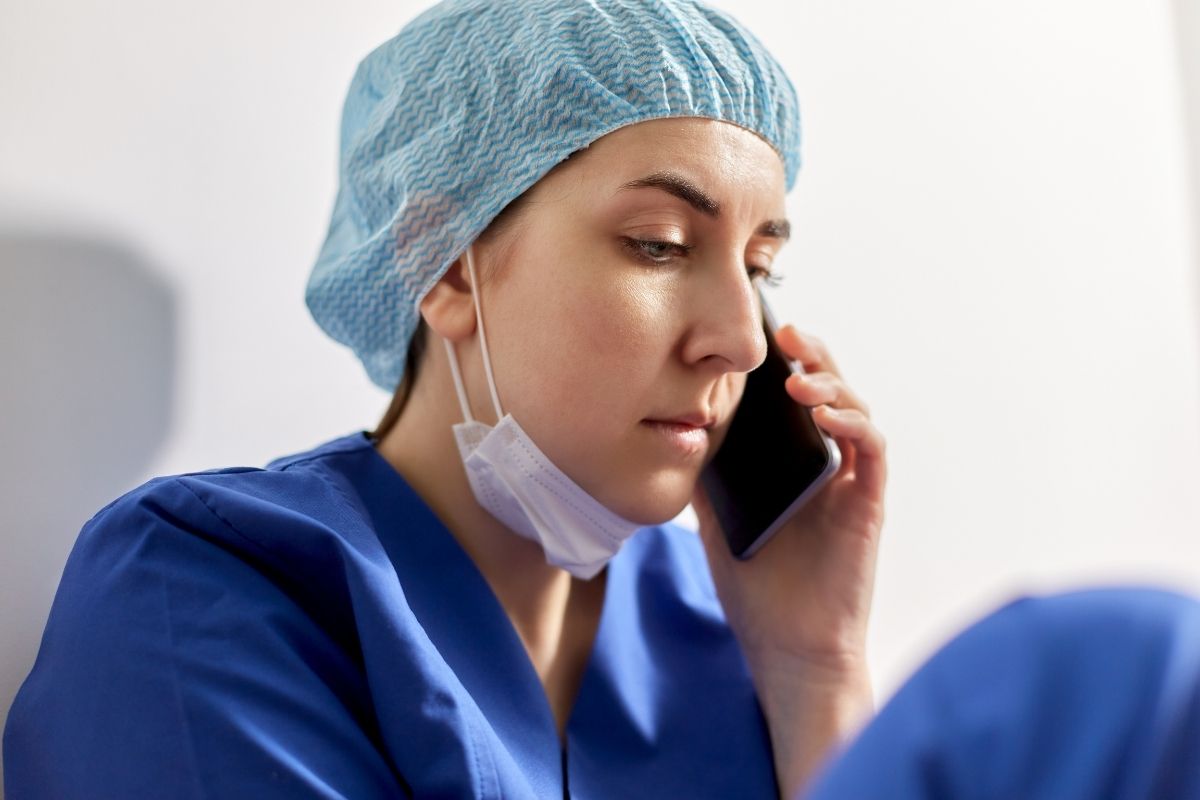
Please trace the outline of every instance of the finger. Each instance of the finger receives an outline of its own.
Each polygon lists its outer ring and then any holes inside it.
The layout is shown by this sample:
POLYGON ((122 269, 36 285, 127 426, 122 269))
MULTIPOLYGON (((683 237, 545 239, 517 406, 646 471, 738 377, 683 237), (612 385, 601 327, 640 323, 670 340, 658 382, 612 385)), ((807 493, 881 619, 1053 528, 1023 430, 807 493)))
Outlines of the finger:
POLYGON ((854 453, 854 472, 856 481, 870 495, 882 495, 886 479, 886 442, 882 434, 869 419, 856 409, 834 409, 824 404, 813 410, 813 419, 820 427, 836 437, 841 437, 849 441, 854 453))
POLYGON ((841 464, 839 468, 839 474, 854 478, 856 478, 857 458, 857 449, 852 441, 843 436, 833 436, 834 441, 838 448, 841 455, 841 464))
POLYGON ((811 407, 826 404, 839 408, 850 408, 858 410, 869 418, 870 414, 868 406, 840 377, 829 372, 816 372, 803 375, 793 374, 788 377, 785 383, 785 387, 792 398, 803 405, 811 407))
POLYGON ((793 325, 788 324, 779 328, 776 333, 776 343, 788 358, 799 362, 805 372, 812 372, 827 370, 839 376, 841 372, 824 343, 813 335, 800 333, 793 325))

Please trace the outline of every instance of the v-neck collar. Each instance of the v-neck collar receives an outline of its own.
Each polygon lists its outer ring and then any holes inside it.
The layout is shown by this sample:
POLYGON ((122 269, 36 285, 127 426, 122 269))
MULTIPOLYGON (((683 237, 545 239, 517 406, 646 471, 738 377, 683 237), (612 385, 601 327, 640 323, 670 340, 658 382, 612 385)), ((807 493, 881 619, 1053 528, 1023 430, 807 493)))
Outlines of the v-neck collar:
MULTIPOLYGON (((507 747, 513 751, 518 763, 536 763, 540 774, 563 776, 563 757, 577 725, 579 701, 597 681, 598 655, 606 649, 603 643, 611 635, 613 608, 619 603, 612 593, 627 582, 620 580, 625 547, 610 560, 600 618, 578 690, 560 741, 549 699, 517 631, 484 576, 447 527, 397 470, 377 451, 365 431, 357 434, 376 479, 368 481, 363 493, 381 541, 400 578, 408 603, 434 645, 507 747)), ((561 785, 554 794, 561 797, 561 785)))

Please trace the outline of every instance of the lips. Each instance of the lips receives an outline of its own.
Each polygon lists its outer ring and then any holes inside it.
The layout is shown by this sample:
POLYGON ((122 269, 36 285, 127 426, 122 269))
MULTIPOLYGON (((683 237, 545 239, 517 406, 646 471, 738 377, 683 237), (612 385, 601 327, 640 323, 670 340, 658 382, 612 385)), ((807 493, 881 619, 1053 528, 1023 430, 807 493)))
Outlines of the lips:
POLYGON ((673 425, 690 428, 712 428, 716 423, 716 417, 703 411, 699 411, 671 417, 647 419, 647 422, 673 425))

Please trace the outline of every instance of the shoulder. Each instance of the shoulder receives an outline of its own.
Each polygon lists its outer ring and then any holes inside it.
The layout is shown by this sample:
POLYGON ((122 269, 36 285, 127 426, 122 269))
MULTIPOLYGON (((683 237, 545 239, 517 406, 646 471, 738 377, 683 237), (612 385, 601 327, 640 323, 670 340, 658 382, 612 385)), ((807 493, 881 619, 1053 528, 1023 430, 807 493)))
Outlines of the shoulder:
POLYGON ((242 664, 284 663, 291 655, 270 656, 267 642, 288 643, 279 653, 354 651, 354 588, 368 580, 372 564, 387 564, 385 555, 371 561, 372 545, 348 495, 316 467, 337 453, 324 457, 273 462, 264 468, 230 467, 156 477, 114 499, 85 523, 68 558, 46 624, 36 672, 47 685, 66 679, 68 665, 84 655, 98 669, 129 677, 131 685, 166 664, 205 660, 218 650, 245 646, 242 664), (129 656, 142 647, 138 660, 129 656))
MULTIPOLYGON (((338 485, 337 449, 320 456, 273 462, 265 468, 236 467, 157 477, 114 499, 84 525, 60 581, 33 668, 14 701, 5 733, 6 759, 28 765, 15 772, 14 785, 41 785, 46 796, 138 796, 135 786, 155 786, 169 796, 238 793, 260 779, 256 796, 295 796, 343 787, 345 796, 394 796, 395 780, 361 722, 369 717, 369 691, 362 673, 356 602, 371 565, 368 546, 354 543, 357 509, 348 490, 338 485), (151 754, 137 763, 119 757, 121 749, 151 754), (33 765, 55 763, 52 785, 33 765)), ((400 607, 404 598, 398 594, 376 600, 400 607)))
POLYGON ((349 599, 353 584, 371 580, 370 572, 387 571, 388 560, 355 488, 353 437, 344 437, 305 452, 273 461, 265 467, 229 467, 156 477, 114 499, 84 524, 69 557, 55 598, 59 621, 73 607, 82 619, 90 617, 87 604, 101 598, 132 614, 128 597, 151 589, 189 591, 222 575, 223 603, 256 608, 282 604, 304 610, 325 627, 339 628, 353 613, 349 599))
POLYGON ((112 545, 153 537, 168 539, 185 535, 262 556, 301 552, 321 539, 363 542, 355 533, 369 526, 369 514, 364 510, 349 473, 366 443, 360 436, 352 435, 335 439, 313 449, 273 460, 264 467, 232 466, 156 477, 114 499, 91 518, 81 531, 79 546, 96 539, 112 545))

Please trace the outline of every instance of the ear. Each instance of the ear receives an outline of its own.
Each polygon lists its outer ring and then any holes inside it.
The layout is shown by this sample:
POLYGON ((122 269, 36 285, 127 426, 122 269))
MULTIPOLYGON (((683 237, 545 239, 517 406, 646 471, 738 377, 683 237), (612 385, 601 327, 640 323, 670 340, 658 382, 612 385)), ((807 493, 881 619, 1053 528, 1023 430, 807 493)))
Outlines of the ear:
POLYGON ((459 257, 420 302, 419 309, 426 324, 441 337, 455 343, 463 340, 472 334, 476 325, 476 319, 470 279, 465 263, 465 257, 459 257))

